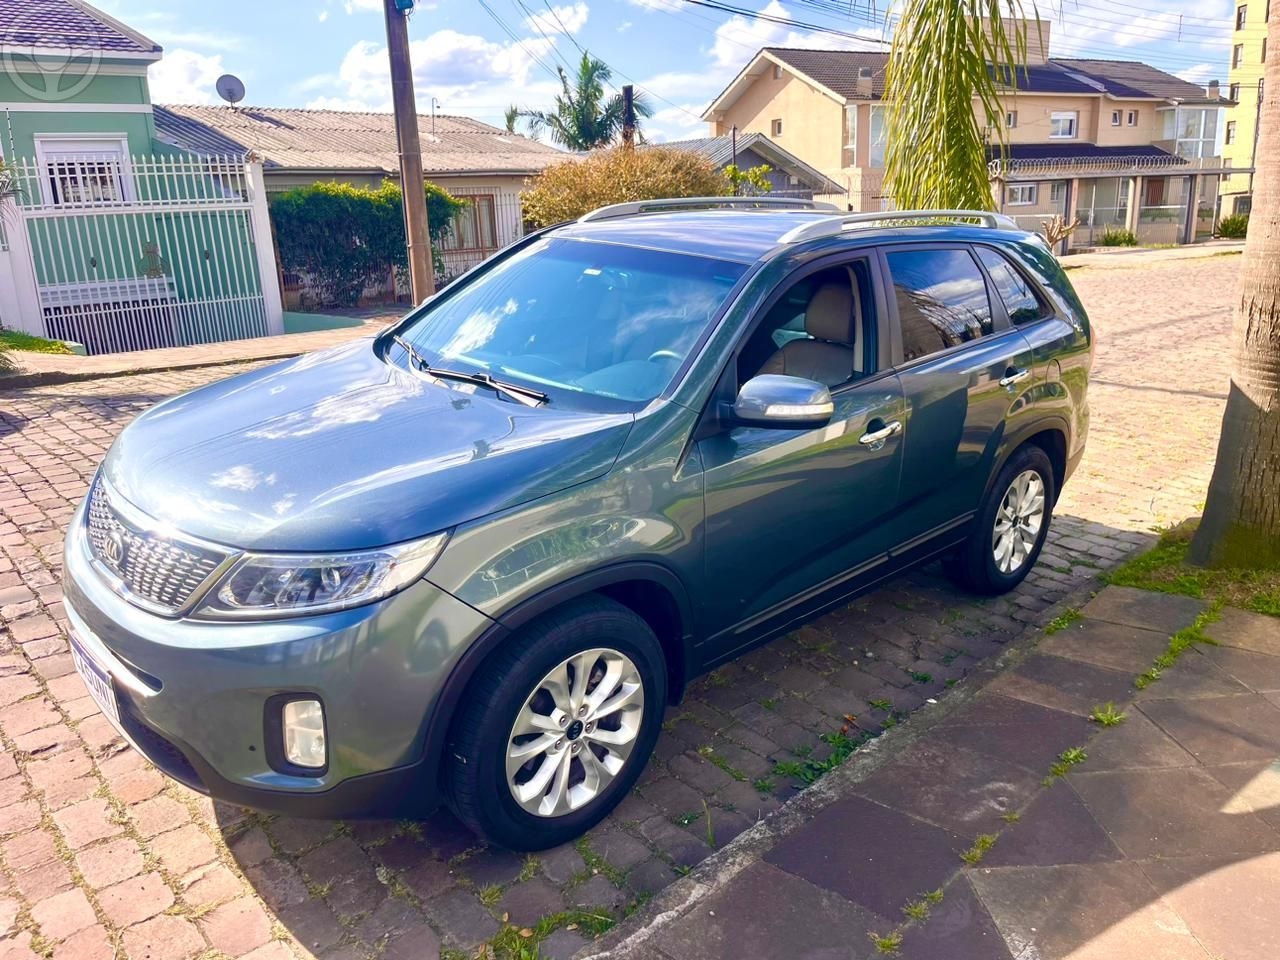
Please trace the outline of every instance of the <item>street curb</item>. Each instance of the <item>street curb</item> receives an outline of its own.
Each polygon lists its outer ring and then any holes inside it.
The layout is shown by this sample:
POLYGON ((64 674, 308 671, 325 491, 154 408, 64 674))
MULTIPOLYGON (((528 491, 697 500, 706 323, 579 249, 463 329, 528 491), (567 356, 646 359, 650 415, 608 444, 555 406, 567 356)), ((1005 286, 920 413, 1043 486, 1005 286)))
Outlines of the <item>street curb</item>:
POLYGON ((8 375, 0 374, 0 392, 14 389, 135 376, 148 374, 240 365, 294 358, 310 351, 303 349, 274 352, 260 356, 220 359, 207 359, 104 371, 41 371, 8 375))
MULTIPOLYGON (((907 720, 869 742, 846 761, 706 859, 689 873, 656 894, 647 904, 611 930, 576 953, 573 960, 626 960, 666 927, 698 903, 709 898, 789 834, 848 793, 850 787, 862 781, 925 736, 957 710, 981 694, 989 684, 1032 652, 1044 636, 1044 626, 1068 610, 1081 607, 1105 586, 1097 575, 1040 613, 1036 621, 1028 622, 997 656, 983 661, 935 703, 916 710, 907 720)), ((1146 548, 1135 544, 1117 564, 1146 548)))

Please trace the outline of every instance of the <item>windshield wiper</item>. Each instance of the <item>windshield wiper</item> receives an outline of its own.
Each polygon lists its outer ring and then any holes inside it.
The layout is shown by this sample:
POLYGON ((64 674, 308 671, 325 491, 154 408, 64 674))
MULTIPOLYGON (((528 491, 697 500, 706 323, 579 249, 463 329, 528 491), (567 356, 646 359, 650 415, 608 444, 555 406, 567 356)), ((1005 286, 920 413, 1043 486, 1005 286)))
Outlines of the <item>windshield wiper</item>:
POLYGON ((413 367, 419 371, 433 377, 484 386, 509 397, 515 401, 527 406, 536 407, 548 401, 548 395, 539 391, 497 379, 486 373, 458 371, 442 368, 432 367, 410 342, 398 335, 393 335, 393 341, 405 350, 413 367))

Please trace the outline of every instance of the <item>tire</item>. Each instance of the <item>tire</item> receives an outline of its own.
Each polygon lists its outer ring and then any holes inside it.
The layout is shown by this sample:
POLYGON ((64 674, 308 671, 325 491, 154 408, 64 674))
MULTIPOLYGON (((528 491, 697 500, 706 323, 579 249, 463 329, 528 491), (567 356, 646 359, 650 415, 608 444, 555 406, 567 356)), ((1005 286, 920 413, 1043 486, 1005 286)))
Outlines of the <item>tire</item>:
POLYGON ((572 602, 529 623, 484 664, 467 689, 452 725, 445 775, 445 799, 459 818, 490 843, 514 850, 542 850, 570 841, 598 823, 627 795, 645 766, 657 740, 667 701, 667 671, 661 644, 645 622, 627 607, 594 594, 572 602), (580 696, 577 684, 578 663, 586 663, 587 689, 580 696), (614 689, 601 695, 606 680, 614 689))
POLYGON ((947 573, 961 586, 978 594, 993 595, 1009 592, 1020 583, 1035 565, 1047 535, 1057 494, 1053 466, 1047 454, 1039 446, 1027 445, 1016 450, 998 474, 979 510, 968 538, 947 560, 947 573), (1026 491, 1033 493, 1038 483, 1040 504, 1037 524, 1021 514, 1020 507, 1034 508, 1035 498, 1023 501, 1014 487, 1026 479, 1026 491), (1010 524, 1010 515, 1018 515, 1021 522, 1010 524), (1005 546, 1011 547, 1006 555, 1001 548, 1005 546))

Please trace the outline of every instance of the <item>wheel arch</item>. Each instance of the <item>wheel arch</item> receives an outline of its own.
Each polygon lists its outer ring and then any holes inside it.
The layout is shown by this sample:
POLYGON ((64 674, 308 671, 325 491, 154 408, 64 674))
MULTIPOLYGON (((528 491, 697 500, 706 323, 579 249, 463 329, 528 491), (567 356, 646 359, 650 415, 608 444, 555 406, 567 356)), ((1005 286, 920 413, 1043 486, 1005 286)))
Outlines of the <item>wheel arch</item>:
POLYGON ((694 663, 691 631, 693 619, 688 595, 680 578, 664 565, 648 562, 629 562, 605 567, 563 582, 525 600, 504 613, 464 653, 451 672, 433 706, 427 722, 423 757, 445 760, 450 726, 463 694, 488 659, 529 622, 577 598, 591 594, 603 595, 631 609, 653 629, 666 657, 669 703, 680 701, 694 663))
POLYGON ((1060 496, 1066 477, 1069 442, 1069 426, 1066 420, 1058 417, 1050 417, 1027 425, 1013 435, 1006 438, 1003 452, 994 465, 988 480, 988 492, 1010 458, 1020 449, 1028 445, 1033 445, 1042 449, 1048 457, 1054 469, 1054 491, 1055 499, 1060 496))

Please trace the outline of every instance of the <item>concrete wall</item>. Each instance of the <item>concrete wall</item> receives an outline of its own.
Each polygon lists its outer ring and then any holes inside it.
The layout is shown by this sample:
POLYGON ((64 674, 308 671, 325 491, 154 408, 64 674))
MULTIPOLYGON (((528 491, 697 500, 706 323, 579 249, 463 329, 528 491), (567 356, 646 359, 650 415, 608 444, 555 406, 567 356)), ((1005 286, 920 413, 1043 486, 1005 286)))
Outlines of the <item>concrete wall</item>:
POLYGON ((31 92, 45 89, 45 78, 18 74, 17 79, 0 70, 0 120, 5 126, 0 132, 0 151, 7 157, 29 157, 35 155, 35 137, 39 134, 107 134, 127 136, 130 154, 149 155, 155 152, 156 142, 145 72, 134 75, 97 75, 70 100, 47 103, 33 96, 31 92))

